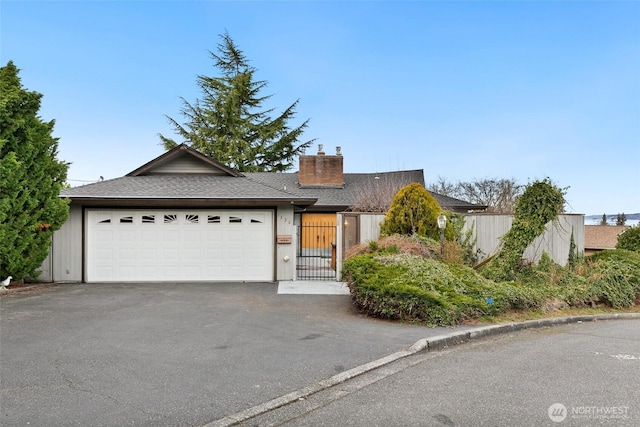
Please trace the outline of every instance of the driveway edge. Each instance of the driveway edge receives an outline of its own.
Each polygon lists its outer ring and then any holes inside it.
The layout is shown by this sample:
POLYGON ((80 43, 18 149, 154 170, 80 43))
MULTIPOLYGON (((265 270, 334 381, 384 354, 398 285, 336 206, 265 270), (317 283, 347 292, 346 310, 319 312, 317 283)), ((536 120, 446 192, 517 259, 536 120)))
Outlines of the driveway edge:
POLYGON ((339 384, 402 358, 422 352, 437 351, 456 344, 484 338, 523 330, 575 323, 612 320, 640 319, 640 313, 615 313, 611 314, 573 316, 543 319, 483 326, 472 329, 420 339, 406 350, 400 351, 348 370, 266 402, 206 424, 202 427, 225 427, 232 426, 286 405, 305 398, 311 395, 339 384))
POLYGON ((16 294, 31 292, 39 291, 58 286, 59 282, 44 282, 40 283, 32 283, 16 285, 12 285, 3 290, 0 290, 0 297, 8 296, 12 296, 16 294))

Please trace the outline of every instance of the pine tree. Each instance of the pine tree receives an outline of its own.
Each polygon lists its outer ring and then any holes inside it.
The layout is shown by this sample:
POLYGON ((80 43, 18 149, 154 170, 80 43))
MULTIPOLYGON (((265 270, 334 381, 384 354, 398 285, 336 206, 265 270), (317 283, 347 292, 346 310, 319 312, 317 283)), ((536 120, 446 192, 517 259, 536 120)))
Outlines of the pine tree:
POLYGON ((624 226, 626 222, 627 219, 625 214, 623 213, 619 213, 616 218, 616 225, 619 226, 624 226))
POLYGON ((11 61, 0 69, 0 274, 2 278, 11 275, 16 279, 37 276, 37 270, 47 256, 53 231, 58 230, 68 217, 68 202, 58 197, 65 182, 68 165, 56 159, 58 139, 51 136, 55 121, 43 122, 37 114, 40 108, 41 94, 25 90, 22 86, 16 66, 11 61))
MULTIPOLYGON (((308 120, 292 130, 287 123, 295 117, 298 100, 288 107, 285 111, 275 118, 270 117, 273 109, 261 110, 263 102, 271 97, 258 95, 267 86, 267 82, 254 80, 256 69, 251 66, 241 50, 237 48, 227 32, 219 37, 223 40, 218 46, 218 54, 209 52, 221 74, 219 77, 197 76, 197 83, 202 93, 202 99, 197 99, 194 105, 182 98, 183 107, 181 113, 187 120, 183 126, 167 115, 169 121, 186 144, 230 167, 240 171, 254 172, 261 171, 285 171, 293 166, 293 159, 310 146, 313 140, 298 145, 298 141, 308 124, 308 120)), ((179 143, 160 134, 160 139, 167 150, 175 147, 179 143)))
POLYGON ((607 221, 607 217, 606 214, 603 214, 600 224, 601 226, 605 226, 608 225, 607 221))

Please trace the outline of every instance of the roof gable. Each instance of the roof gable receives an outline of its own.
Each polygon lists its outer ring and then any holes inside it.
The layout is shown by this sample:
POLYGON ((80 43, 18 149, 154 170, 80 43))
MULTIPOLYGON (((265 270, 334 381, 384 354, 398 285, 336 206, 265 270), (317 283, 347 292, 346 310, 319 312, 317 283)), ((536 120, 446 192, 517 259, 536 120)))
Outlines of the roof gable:
POLYGON ((184 144, 181 144, 152 160, 126 175, 131 177, 149 175, 184 174, 195 174, 222 175, 238 177, 244 175, 208 157, 184 144))

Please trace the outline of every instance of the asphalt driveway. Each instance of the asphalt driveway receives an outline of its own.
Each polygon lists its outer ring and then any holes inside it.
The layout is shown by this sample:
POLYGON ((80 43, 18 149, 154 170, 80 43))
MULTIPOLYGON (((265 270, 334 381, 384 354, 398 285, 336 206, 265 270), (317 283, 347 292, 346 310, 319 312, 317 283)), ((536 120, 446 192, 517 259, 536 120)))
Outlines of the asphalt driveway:
POLYGON ((87 284, 59 285, 38 291, 3 296, 0 301, 0 424, 40 426, 88 425, 97 426, 144 425, 197 426, 239 411, 409 346, 421 338, 438 335, 451 330, 373 320, 358 313, 346 295, 277 295, 277 284, 216 284, 194 283, 190 284, 87 284))

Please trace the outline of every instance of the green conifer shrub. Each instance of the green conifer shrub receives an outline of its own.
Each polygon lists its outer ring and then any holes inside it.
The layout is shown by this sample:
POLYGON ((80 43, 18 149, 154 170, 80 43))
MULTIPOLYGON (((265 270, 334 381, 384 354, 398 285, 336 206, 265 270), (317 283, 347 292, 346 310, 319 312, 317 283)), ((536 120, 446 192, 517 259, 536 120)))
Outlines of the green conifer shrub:
MULTIPOLYGON (((416 234, 420 236, 427 237, 437 240, 439 239, 439 230, 437 224, 437 219, 442 209, 435 199, 423 186, 418 183, 412 183, 399 190, 393 200, 381 226, 381 235, 393 235, 391 234, 411 235, 416 234)), ((453 231, 449 220, 447 222, 447 229, 445 229, 445 235, 448 239, 452 239, 453 231)))

